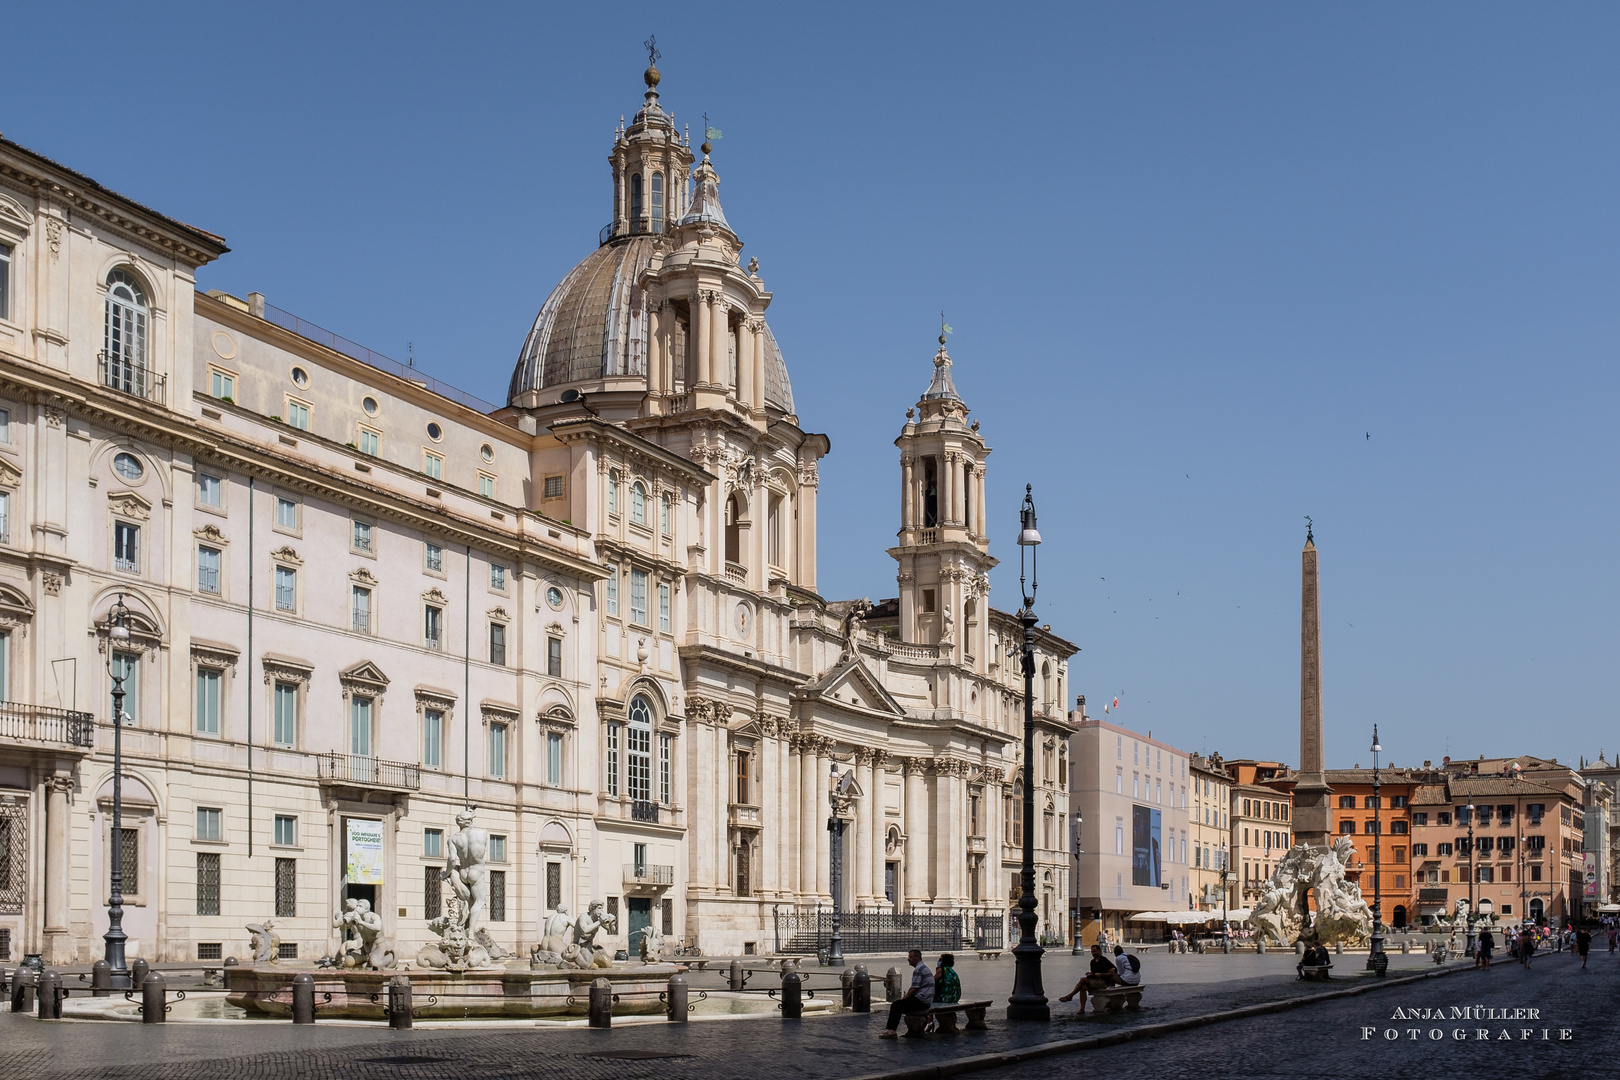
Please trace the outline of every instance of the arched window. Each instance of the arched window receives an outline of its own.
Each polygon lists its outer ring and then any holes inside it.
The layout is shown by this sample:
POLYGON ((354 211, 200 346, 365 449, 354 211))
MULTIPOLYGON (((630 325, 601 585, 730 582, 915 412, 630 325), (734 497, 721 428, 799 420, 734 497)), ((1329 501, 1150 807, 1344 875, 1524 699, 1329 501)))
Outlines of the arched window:
POLYGON ((634 523, 643 525, 647 524, 647 496, 645 486, 638 481, 632 484, 631 501, 631 516, 634 523))
POLYGON ((740 540, 741 524, 740 520, 741 504, 738 496, 734 494, 727 498, 725 510, 724 557, 727 562, 740 564, 742 562, 740 540))
POLYGON ((133 275, 123 270, 115 270, 109 275, 105 314, 103 376, 105 384, 115 389, 145 396, 147 375, 146 369, 147 301, 141 285, 133 275))
POLYGON ((654 234, 663 232, 664 216, 664 177, 662 173, 656 172, 651 176, 650 190, 651 230, 654 234))
POLYGON ((1018 777, 1015 781, 1008 802, 1007 818, 1009 827, 1008 831, 1014 846, 1021 846, 1023 842, 1023 799, 1024 787, 1022 777, 1018 777))
POLYGON ((1050 706, 1052 699, 1051 667, 1049 661, 1042 664, 1042 681, 1043 703, 1048 706, 1050 706))
POLYGON ((637 695, 631 701, 628 713, 627 765, 628 793, 631 800, 647 803, 652 801, 652 757, 651 752, 653 712, 650 702, 643 695, 637 695))
POLYGON ((631 232, 638 232, 642 230, 643 196, 643 181, 639 173, 631 176, 630 193, 630 204, 629 219, 631 232))

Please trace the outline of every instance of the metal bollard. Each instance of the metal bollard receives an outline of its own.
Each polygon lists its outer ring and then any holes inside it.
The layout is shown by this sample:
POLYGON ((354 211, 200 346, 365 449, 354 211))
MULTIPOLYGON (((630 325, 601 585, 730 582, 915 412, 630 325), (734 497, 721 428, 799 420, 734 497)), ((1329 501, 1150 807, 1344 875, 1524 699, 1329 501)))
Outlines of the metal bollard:
POLYGON ((388 1020, 390 1028, 396 1030, 410 1029, 412 1025, 412 986, 408 976, 402 974, 393 976, 388 983, 388 1020))
POLYGON ((165 1022, 167 1005, 166 998, 166 982, 161 973, 153 971, 148 974, 141 984, 142 998, 142 1024, 155 1024, 165 1022))
POLYGON ((295 976, 292 982, 292 1023, 297 1024, 311 1024, 315 1022, 314 978, 310 973, 304 972, 295 976))
POLYGON ((130 980, 129 987, 139 992, 144 986, 145 979, 149 971, 149 964, 143 959, 137 958, 129 964, 127 976, 130 980))
POLYGON ((669 977, 666 993, 666 1017, 669 1022, 684 1023, 688 1021, 688 983, 685 977, 677 973, 669 977))
POLYGON ((900 999, 903 992, 901 988, 901 975, 898 968, 891 967, 885 977, 885 987, 886 1001, 893 1002, 900 999))
POLYGON ((92 967, 91 977, 92 995, 96 997, 110 997, 111 977, 111 969, 107 961, 99 960, 92 967))
POLYGON ((54 969, 48 969, 40 976, 37 992, 37 1015, 40 1020, 60 1019, 61 1013, 60 999, 62 987, 60 973, 54 969))
POLYGON ((728 974, 728 986, 731 991, 743 991, 745 981, 742 962, 734 958, 729 965, 728 974))
POLYGON ((866 1013, 870 1011, 871 996, 870 977, 865 965, 857 964, 854 969, 853 991, 851 1008, 856 1012, 866 1013))
POLYGON ((840 976, 842 1008, 851 1008, 853 1003, 853 986, 855 979, 855 972, 853 967, 846 967, 840 976))
POLYGON ((783 1019, 798 1019, 802 1017, 802 979, 798 973, 790 971, 782 977, 782 1000, 781 1011, 783 1019))
POLYGON ((35 983, 39 974, 27 967, 19 967, 13 976, 11 986, 11 1012, 18 1013, 29 1011, 35 1006, 35 983))
POLYGON ((610 1028, 612 1023, 612 999, 613 995, 611 982, 604 978, 599 978, 593 981, 589 989, 588 1026, 594 1028, 610 1028))

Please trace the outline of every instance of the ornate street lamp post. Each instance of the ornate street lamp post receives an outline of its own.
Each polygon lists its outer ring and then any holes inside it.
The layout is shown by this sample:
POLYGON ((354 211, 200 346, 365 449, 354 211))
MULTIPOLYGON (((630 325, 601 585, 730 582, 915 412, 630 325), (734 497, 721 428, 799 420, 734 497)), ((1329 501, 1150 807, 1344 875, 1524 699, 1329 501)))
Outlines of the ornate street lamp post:
POLYGON ((1230 932, 1228 912, 1228 899, 1230 883, 1233 873, 1226 864, 1223 852, 1223 864, 1220 875, 1222 889, 1223 919, 1222 952, 1230 954, 1230 932))
POLYGON ((1467 808, 1468 818, 1469 870, 1469 909, 1467 921, 1467 930, 1465 956, 1474 957, 1476 950, 1475 925, 1476 920, 1474 894, 1476 876, 1475 863, 1474 827, 1475 807, 1471 799, 1467 808))
POLYGON ((1080 859, 1083 852, 1082 833, 1083 816, 1081 810, 1077 809, 1073 813, 1074 823, 1074 848, 1075 868, 1074 877, 1071 883, 1070 894, 1074 903, 1073 926, 1073 940, 1071 955, 1078 956, 1085 955, 1081 937, 1081 909, 1079 902, 1080 859))
POLYGON ((843 865, 842 846, 845 822, 844 816, 850 800, 849 787, 853 777, 852 771, 840 777, 836 760, 831 763, 829 793, 831 812, 827 825, 830 836, 830 883, 832 895, 832 926, 827 961, 830 966, 838 966, 844 962, 841 936, 843 877, 843 865))
POLYGON ((1372 911, 1373 917, 1373 928, 1369 946, 1367 968, 1382 977, 1386 972, 1388 965, 1381 918, 1381 849, 1382 845, 1380 779, 1378 755, 1382 752, 1375 723, 1371 750, 1373 757, 1373 805, 1375 811, 1373 853, 1374 874, 1373 879, 1374 894, 1372 911))
POLYGON ((1007 1012, 1008 1020, 1050 1020, 1050 1009, 1042 986, 1041 957, 1044 951, 1035 937, 1037 924, 1034 859, 1034 722, 1033 715, 1034 639, 1036 619, 1033 609, 1036 590, 1036 550, 1041 541, 1037 526, 1031 486, 1026 484, 1026 495, 1021 508, 1021 527, 1017 542, 1020 548, 1020 582, 1023 605, 1018 617, 1023 630, 1024 701, 1022 894, 1018 903, 1019 942, 1012 950, 1015 960, 1015 981, 1007 1012), (1028 589, 1025 594, 1024 556, 1027 551, 1030 563, 1028 589))
POLYGON ((122 928, 123 908, 123 850, 121 818, 121 733, 124 715, 124 670, 116 650, 130 642, 130 617, 121 592, 109 614, 107 664, 113 683, 112 689, 114 740, 113 805, 111 835, 110 896, 108 902, 108 929, 104 936, 104 957, 110 969, 110 986, 115 989, 132 989, 132 981, 126 964, 125 947, 127 937, 122 928))

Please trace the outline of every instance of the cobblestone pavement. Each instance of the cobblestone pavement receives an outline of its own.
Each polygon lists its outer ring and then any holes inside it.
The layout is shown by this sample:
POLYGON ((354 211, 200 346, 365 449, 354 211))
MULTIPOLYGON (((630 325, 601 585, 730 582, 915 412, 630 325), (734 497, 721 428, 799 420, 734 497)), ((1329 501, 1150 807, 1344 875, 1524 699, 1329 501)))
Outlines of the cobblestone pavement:
MULTIPOLYGON (((1148 989, 1141 1012, 1078 1020, 1060 1005, 1050 1025, 1009 1025, 999 1017, 1012 980, 1011 960, 959 963, 967 998, 994 997, 989 1033, 888 1043, 877 1039, 887 1008, 875 1001, 872 1015, 845 1013, 793 1022, 772 1018, 622 1025, 610 1031, 552 1027, 417 1029, 405 1032, 324 1024, 295 1028, 287 1022, 141 1025, 88 1022, 42 1023, 25 1016, 0 1013, 0 1078, 55 1080, 324 1077, 362 1080, 385 1077, 496 1080, 539 1078, 699 1080, 768 1076, 776 1080, 822 1080, 937 1064, 975 1054, 1003 1053, 1038 1044, 1321 992, 1322 986, 1294 981, 1292 955, 1170 956, 1155 952, 1143 961, 1148 989)), ((1051 952, 1046 959, 1046 990, 1053 999, 1071 986, 1084 960, 1051 952)), ((1314 1020, 1319 1010, 1341 1007, 1319 1004, 1261 1022, 1267 1032, 1322 1030, 1314 1020)), ((1459 999, 1463 991, 1448 985, 1474 977, 1461 973, 1423 984, 1423 998, 1459 999)), ((1141 1044, 1155 1058, 1178 1039, 1206 1046, 1213 1029, 1141 1044)), ((1361 957, 1347 955, 1339 961, 1345 976, 1327 987, 1334 990, 1361 980, 1361 957)), ((1355 1017, 1376 1015, 1392 994, 1355 999, 1355 1017)), ((1421 956, 1396 957, 1393 973, 1434 970, 1421 956)), ((724 985, 718 972, 691 973, 693 989, 724 985)), ((1070 1056, 1020 1069, 1074 1069, 1079 1058, 1070 1056)), ((818 969, 808 982, 825 994, 836 978, 818 969)), ((878 957, 867 962, 874 973, 886 970, 895 960, 878 957)), ((749 987, 776 984, 769 971, 759 973, 749 987)), ((1207 1078, 1208 1052, 1189 1058, 1189 1070, 1200 1059, 1207 1078)), ((1122 1053, 1109 1051, 1110 1072, 1117 1071, 1122 1053)), ((1230 1027, 1221 1027, 1221 1044, 1231 1047, 1230 1027)))
POLYGON ((985 1080, 1067 1080, 1082 1071, 1101 1070, 1112 1080, 1208 1080, 1212 1076, 1330 1080, 1399 1075, 1429 1078, 1583 1080, 1616 1075, 1620 1043, 1620 961, 1606 952, 1594 952, 1584 973, 1570 954, 1537 956, 1528 970, 1507 959, 1485 972, 1463 971, 1441 980, 1315 1004, 1301 1010, 1234 1021, 1099 1050, 1065 1054, 972 1074, 985 1080), (1453 1010, 1471 1006, 1508 1010, 1539 1009, 1538 1019, 1453 1020, 1453 1010), (1445 1020, 1394 1018, 1397 1009, 1444 1009, 1445 1020))

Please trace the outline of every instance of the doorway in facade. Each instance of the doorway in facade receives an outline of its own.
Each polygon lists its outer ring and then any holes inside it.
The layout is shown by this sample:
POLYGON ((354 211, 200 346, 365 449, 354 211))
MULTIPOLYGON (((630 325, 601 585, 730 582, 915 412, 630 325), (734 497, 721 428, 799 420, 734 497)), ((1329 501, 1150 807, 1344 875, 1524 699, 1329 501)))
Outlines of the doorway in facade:
POLYGON ((628 919, 627 932, 628 949, 631 957, 639 956, 643 936, 652 923, 652 900, 646 897, 626 897, 628 919))
POLYGON ((377 908, 377 886, 373 884, 351 883, 345 883, 343 899, 366 900, 374 912, 377 908))
POLYGON ((1406 910, 1404 906, 1397 905, 1394 909, 1393 916, 1393 924, 1396 929, 1404 929, 1406 926, 1406 910))

